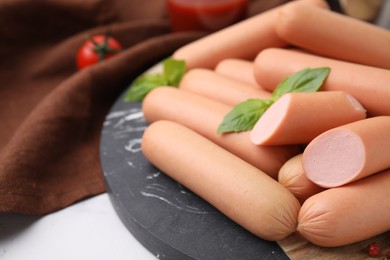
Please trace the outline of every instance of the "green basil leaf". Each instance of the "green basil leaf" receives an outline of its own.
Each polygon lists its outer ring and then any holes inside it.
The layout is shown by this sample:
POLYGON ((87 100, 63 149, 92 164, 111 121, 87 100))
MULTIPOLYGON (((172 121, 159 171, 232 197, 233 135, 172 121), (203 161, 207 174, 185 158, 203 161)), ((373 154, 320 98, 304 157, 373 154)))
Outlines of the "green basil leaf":
POLYGON ((218 133, 236 132, 243 131, 251 130, 259 119, 267 109, 271 106, 274 101, 272 100, 248 99, 248 100, 240 103, 233 108, 224 118, 222 122, 219 126, 217 130, 218 133))
POLYGON ((142 101, 145 96, 152 90, 157 87, 162 86, 172 86, 177 87, 186 71, 186 64, 184 60, 175 60, 171 58, 168 58, 163 61, 163 74, 144 74, 140 76, 130 85, 129 89, 125 95, 124 100, 126 102, 131 102, 142 101))
POLYGON ((171 58, 170 58, 163 60, 163 73, 167 79, 169 85, 174 86, 178 86, 186 70, 186 65, 184 60, 175 60, 171 58))
POLYGON ((318 68, 313 69, 307 68, 299 71, 291 76, 288 77, 283 80, 272 93, 272 99, 276 101, 278 99, 282 96, 287 93, 296 92, 316 92, 322 85, 324 81, 330 72, 330 68, 326 67, 318 68))
POLYGON ((165 76, 158 74, 144 74, 140 76, 131 84, 131 85, 124 98, 125 102, 133 102, 142 101, 143 99, 146 95, 148 93, 155 88, 160 86, 167 85, 168 85, 168 82, 165 76))

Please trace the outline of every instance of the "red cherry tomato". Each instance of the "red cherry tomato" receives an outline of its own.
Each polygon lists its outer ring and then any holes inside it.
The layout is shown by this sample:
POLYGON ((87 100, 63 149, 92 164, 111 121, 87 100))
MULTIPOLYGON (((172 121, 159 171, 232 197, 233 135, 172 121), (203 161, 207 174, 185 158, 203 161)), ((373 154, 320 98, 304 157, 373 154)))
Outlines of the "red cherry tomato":
POLYGON ((102 61, 110 58, 118 53, 122 48, 121 44, 117 40, 112 37, 108 36, 109 35, 98 34, 86 40, 78 50, 76 59, 77 61, 77 66, 79 70, 83 69, 89 66, 93 65, 102 61))

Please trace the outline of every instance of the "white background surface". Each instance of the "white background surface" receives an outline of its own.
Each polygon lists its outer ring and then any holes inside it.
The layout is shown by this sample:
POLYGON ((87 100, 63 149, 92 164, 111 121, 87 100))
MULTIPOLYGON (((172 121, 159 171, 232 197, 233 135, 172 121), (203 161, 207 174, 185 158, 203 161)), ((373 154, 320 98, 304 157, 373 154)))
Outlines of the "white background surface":
POLYGON ((120 220, 113 207, 106 193, 80 202, 65 209, 43 217, 34 217, 11 214, 0 214, 0 260, 96 260, 115 259, 154 260, 158 258, 153 255, 138 242, 127 229, 120 220))

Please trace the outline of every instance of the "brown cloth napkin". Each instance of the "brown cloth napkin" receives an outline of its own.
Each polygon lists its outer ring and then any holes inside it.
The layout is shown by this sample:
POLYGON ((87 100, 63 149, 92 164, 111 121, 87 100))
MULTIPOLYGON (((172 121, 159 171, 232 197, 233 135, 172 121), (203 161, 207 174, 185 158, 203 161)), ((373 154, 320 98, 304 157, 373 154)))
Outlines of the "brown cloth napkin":
MULTIPOLYGON (((34 215, 43 215, 63 208, 84 198, 99 194, 105 191, 99 156, 99 145, 100 133, 105 116, 116 99, 135 77, 153 64, 170 55, 174 50, 204 34, 198 32, 172 33, 169 26, 164 0, 55 0, 0 0, 0 199, 0 212, 15 212, 34 215), (75 53, 84 40, 87 34, 104 33, 108 31, 122 43, 125 49, 116 57, 79 72, 75 65, 75 53)), ((261 12, 285 1, 252 1, 249 15, 261 12)))

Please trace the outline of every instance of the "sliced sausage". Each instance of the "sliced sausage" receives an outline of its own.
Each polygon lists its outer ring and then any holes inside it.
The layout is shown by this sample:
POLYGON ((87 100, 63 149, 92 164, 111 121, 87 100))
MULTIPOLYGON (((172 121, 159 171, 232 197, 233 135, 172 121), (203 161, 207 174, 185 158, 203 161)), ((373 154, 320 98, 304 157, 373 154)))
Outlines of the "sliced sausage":
POLYGON ((366 118, 366 110, 350 95, 341 91, 321 91, 323 92, 290 93, 284 95, 272 105, 262 116, 255 125, 250 134, 251 141, 257 145, 306 144, 320 134, 332 128, 366 118))
POLYGON ((308 178, 313 182, 322 187, 337 187, 360 179, 386 169, 390 167, 390 137, 389 133, 390 127, 390 116, 379 116, 361 120, 332 129, 325 132, 314 139, 306 148, 303 154, 303 167, 308 178))

